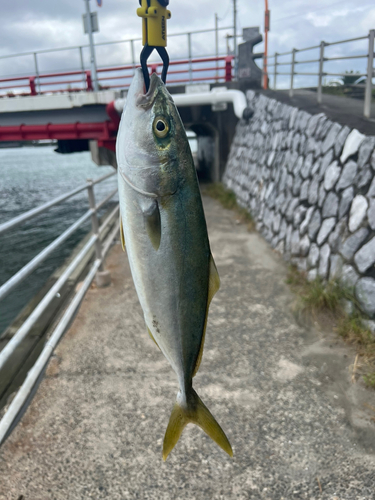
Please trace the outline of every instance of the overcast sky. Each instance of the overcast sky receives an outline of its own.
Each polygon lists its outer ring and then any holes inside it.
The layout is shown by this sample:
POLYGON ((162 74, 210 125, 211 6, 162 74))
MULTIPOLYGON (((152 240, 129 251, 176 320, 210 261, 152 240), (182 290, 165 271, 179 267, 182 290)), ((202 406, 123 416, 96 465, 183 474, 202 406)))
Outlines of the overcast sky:
MULTIPOLYGON (((371 28, 375 28, 375 6, 372 0, 313 0, 282 0, 268 0, 271 13, 271 30, 269 34, 270 53, 287 51, 294 47, 304 47, 318 44, 320 40, 331 41, 366 35, 371 28)), ((59 47, 87 44, 87 35, 83 35, 82 20, 84 0, 3 0, 1 6, 0 55, 59 47)), ((232 0, 201 0, 196 2, 177 0, 171 0, 170 7, 172 18, 168 23, 168 34, 214 27, 215 10, 220 18, 220 26, 232 25, 232 0)), ((90 0, 91 8, 99 13, 100 32, 95 34, 95 42, 102 42, 141 37, 141 21, 135 13, 139 3, 135 0, 103 0, 103 6, 98 8, 95 0, 90 0)), ((259 26, 263 33, 264 0, 238 0, 238 31, 247 26, 259 26)), ((40 70, 44 71, 79 67, 78 50, 40 56, 40 70)), ((98 48, 98 65, 120 64, 130 60, 130 45, 123 44, 98 48)), ((32 66, 32 57, 0 60, 0 77, 28 72, 32 66)), ((214 51, 214 35, 193 37, 194 56, 214 51)), ((328 55, 334 54, 367 52, 366 41, 361 43, 332 47, 328 55)), ((168 39, 168 49, 172 58, 181 56, 186 46, 186 37, 174 38, 168 39)), ((345 62, 346 69, 364 69, 364 61, 345 62)), ((225 50, 225 30, 220 37, 220 50, 225 50)), ((136 44, 137 59, 141 45, 136 44)), ((84 58, 88 64, 88 52, 84 58)), ((264 49, 259 45, 259 51, 264 49)))

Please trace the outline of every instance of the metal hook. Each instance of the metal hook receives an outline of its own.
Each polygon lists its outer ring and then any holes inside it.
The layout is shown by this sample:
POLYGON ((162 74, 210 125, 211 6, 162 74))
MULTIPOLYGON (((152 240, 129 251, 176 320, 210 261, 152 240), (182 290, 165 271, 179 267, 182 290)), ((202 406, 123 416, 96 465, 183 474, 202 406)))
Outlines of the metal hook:
POLYGON ((150 85, 150 78, 147 66, 147 61, 154 49, 158 52, 163 62, 163 67, 161 75, 161 79, 165 84, 166 82, 167 73, 169 65, 169 57, 167 52, 165 48, 156 46, 150 46, 146 43, 141 51, 140 60, 141 65, 145 84, 146 91, 147 93, 150 85))

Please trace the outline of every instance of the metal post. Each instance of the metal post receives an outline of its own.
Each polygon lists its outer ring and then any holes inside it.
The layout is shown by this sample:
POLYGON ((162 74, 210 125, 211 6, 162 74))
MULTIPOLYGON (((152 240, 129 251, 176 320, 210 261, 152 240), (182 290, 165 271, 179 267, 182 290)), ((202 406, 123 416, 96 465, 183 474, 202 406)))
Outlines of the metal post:
POLYGON ((317 102, 320 104, 322 101, 322 80, 324 73, 323 74, 324 56, 324 52, 325 42, 321 41, 320 47, 319 68, 318 80, 317 95, 317 102))
MULTIPOLYGON (((218 40, 218 16, 216 12, 215 14, 215 55, 217 59, 219 55, 218 40)), ((218 60, 216 60, 216 78, 218 78, 218 60)))
POLYGON ((40 80, 38 66, 37 57, 37 53, 35 52, 33 53, 34 59, 34 64, 35 68, 36 80, 37 94, 39 94, 41 93, 40 84, 40 80))
POLYGON ((134 43, 134 39, 130 40, 131 48, 131 53, 133 69, 133 73, 135 74, 136 65, 135 58, 134 43))
POLYGON ((83 89, 87 88, 86 87, 86 75, 84 67, 83 53, 81 45, 79 48, 80 57, 81 69, 82 75, 83 89))
POLYGON ((370 118, 371 114, 372 89, 372 80, 374 72, 373 66, 374 56, 374 46, 375 30, 373 29, 369 31, 369 42, 368 55, 367 74, 365 91, 364 108, 364 115, 366 118, 370 118))
POLYGON ((236 79, 237 77, 237 63, 238 65, 237 56, 237 9, 236 4, 237 6, 237 0, 233 0, 233 29, 234 49, 234 75, 236 79))
POLYGON ((279 53, 275 52, 274 61, 275 59, 274 72, 274 90, 276 90, 277 86, 277 58, 278 54, 279 53))
POLYGON ((289 94, 290 97, 293 97, 294 93, 294 78, 295 60, 295 56, 296 50, 294 47, 292 50, 292 54, 291 73, 291 80, 289 94))
POLYGON ((89 37, 90 49, 91 74, 94 90, 96 93, 99 89, 97 77, 96 65, 95 52, 93 37, 92 25, 91 20, 91 13, 89 4, 89 0, 85 0, 87 20, 88 33, 89 37))
POLYGON ((191 33, 189 33, 187 34, 188 38, 188 49, 189 67, 189 81, 191 84, 192 80, 192 57, 191 38, 191 33))
MULTIPOLYGON (((96 205, 92 179, 87 179, 88 185, 87 192, 88 190, 89 205, 91 210, 93 210, 91 217, 92 231, 94 235, 98 236, 98 237, 95 243, 95 250, 97 259, 102 259, 102 247, 101 242, 99 236, 99 223, 96 210, 95 209, 96 205)), ((98 271, 103 271, 102 264, 98 271)))

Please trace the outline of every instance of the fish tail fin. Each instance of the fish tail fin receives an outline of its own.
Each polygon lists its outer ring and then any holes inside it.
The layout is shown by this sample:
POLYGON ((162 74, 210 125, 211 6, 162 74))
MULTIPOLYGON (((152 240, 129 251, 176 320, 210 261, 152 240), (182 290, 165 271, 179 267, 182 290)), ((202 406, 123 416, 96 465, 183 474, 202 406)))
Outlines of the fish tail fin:
POLYGON ((181 435, 183 430, 188 423, 193 423, 197 425, 230 456, 234 455, 230 444, 224 432, 220 426, 194 390, 192 389, 187 400, 187 406, 181 406, 177 401, 174 405, 164 439, 163 448, 163 460, 166 460, 169 454, 177 443, 181 435))

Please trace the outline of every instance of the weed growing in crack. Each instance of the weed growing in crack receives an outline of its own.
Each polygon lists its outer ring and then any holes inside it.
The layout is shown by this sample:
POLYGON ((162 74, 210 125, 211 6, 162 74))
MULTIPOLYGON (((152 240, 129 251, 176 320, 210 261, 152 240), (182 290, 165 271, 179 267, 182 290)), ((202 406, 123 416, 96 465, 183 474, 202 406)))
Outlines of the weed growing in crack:
POLYGON ((371 331, 367 328, 364 322, 366 319, 359 309, 358 304, 352 292, 335 280, 326 282, 318 278, 310 282, 306 278, 305 274, 300 272, 295 266, 290 266, 287 277, 287 282, 298 296, 296 307, 296 312, 312 318, 322 326, 330 324, 339 335, 348 342, 356 346, 358 355, 361 359, 361 363, 355 363, 357 373, 361 373, 366 385, 375 389, 375 338, 371 331), (353 311, 350 315, 345 311, 344 304, 347 300, 353 304, 353 311))

